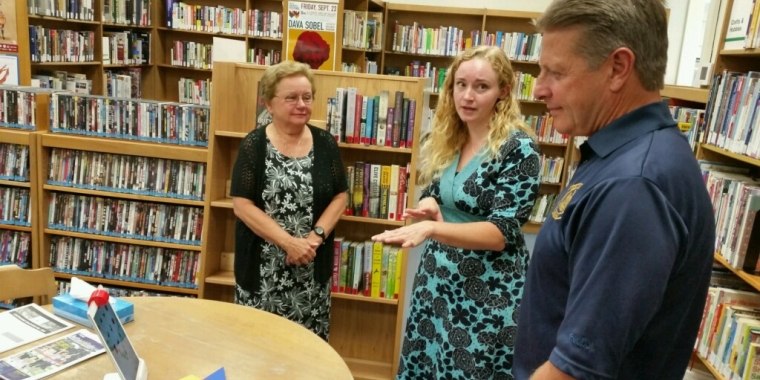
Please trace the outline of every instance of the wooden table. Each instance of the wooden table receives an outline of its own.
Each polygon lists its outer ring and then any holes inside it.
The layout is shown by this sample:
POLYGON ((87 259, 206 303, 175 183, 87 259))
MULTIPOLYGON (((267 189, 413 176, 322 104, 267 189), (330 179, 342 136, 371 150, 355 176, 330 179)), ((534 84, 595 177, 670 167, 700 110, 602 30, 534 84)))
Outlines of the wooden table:
MULTIPOLYGON (((135 320, 126 324, 125 328, 139 356, 146 361, 149 379, 166 380, 177 380, 190 374, 203 378, 223 366, 228 379, 328 379, 332 380, 353 379, 347 365, 330 345, 305 328, 284 318, 259 310, 230 303, 198 299, 165 297, 130 297, 124 299, 135 304, 135 320)), ((116 371, 106 353, 55 374, 53 379, 70 379, 101 380, 106 373, 116 371)), ((40 340, 3 354, 3 356, 40 344, 40 340)), ((74 329, 69 329, 59 335, 71 333, 74 329)), ((52 305, 46 305, 46 310, 52 310, 52 305)), ((75 323, 75 329, 83 327, 75 323)))

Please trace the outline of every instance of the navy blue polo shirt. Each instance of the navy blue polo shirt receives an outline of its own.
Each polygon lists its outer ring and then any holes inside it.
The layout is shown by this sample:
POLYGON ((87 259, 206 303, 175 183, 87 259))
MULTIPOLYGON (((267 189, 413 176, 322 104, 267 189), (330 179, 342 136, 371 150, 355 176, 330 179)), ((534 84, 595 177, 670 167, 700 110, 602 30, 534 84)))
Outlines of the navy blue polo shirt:
POLYGON ((582 147, 581 164, 539 232, 529 267, 519 315, 513 370, 516 380, 526 379, 547 360, 564 372, 578 379, 682 379, 694 345, 706 297, 712 265, 715 234, 713 209, 697 163, 686 139, 678 129, 665 104, 658 102, 644 106, 617 119, 592 135, 582 147))

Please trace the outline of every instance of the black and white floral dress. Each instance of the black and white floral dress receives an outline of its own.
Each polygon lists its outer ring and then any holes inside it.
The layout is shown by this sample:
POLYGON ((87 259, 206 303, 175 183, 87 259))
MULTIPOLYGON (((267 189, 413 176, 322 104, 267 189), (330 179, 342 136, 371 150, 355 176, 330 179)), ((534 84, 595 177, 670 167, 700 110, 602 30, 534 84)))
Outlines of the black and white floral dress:
MULTIPOLYGON (((259 268, 260 274, 260 286, 257 292, 250 292, 236 285, 235 303, 250 306, 285 317, 311 330, 326 341, 329 335, 329 315, 331 302, 329 281, 320 286, 314 279, 314 262, 301 266, 287 265, 285 261, 287 254, 285 250, 262 239, 261 247, 257 251, 261 252, 262 258, 259 268)), ((265 182, 263 196, 264 206, 263 211, 273 219, 292 236, 305 237, 311 232, 312 224, 313 191, 311 169, 314 159, 313 147, 306 156, 295 158, 285 156, 278 151, 267 138, 267 149, 265 163, 265 182)))

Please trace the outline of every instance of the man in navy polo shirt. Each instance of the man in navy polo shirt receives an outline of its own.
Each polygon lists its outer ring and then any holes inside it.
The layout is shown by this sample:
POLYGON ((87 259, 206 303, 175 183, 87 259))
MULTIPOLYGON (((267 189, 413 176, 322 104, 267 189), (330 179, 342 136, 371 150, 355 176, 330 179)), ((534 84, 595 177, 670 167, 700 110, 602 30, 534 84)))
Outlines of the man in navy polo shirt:
POLYGON ((533 94, 546 102, 558 131, 575 136, 590 136, 581 147, 580 166, 539 232, 529 268, 519 316, 514 361, 515 379, 682 379, 694 345, 706 297, 711 270, 714 242, 714 213, 698 166, 689 145, 660 97, 667 60, 667 16, 662 0, 554 0, 536 24, 544 39, 540 59, 541 72, 533 94))

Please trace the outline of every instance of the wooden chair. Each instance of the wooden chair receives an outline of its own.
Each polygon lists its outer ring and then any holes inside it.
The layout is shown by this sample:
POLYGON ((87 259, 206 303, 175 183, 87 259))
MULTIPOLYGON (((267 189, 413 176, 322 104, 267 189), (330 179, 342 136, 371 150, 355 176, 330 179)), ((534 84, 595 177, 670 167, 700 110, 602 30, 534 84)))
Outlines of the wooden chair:
POLYGON ((40 297, 34 300, 40 305, 51 304, 53 298, 57 293, 57 289, 55 283, 55 277, 52 268, 47 267, 38 269, 28 270, 23 269, 15 265, 7 265, 5 266, 0 266, 0 301, 6 301, 12 299, 31 297, 40 297))

